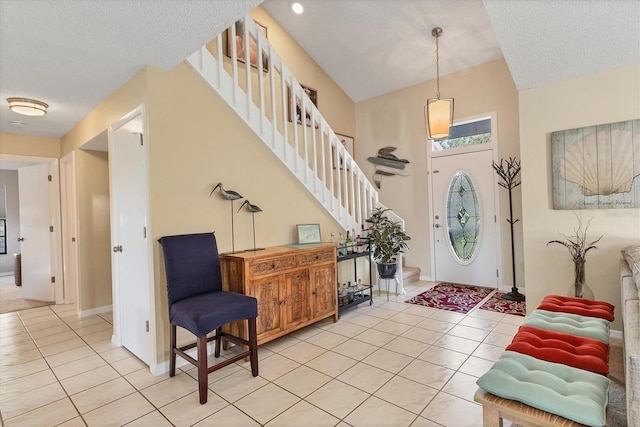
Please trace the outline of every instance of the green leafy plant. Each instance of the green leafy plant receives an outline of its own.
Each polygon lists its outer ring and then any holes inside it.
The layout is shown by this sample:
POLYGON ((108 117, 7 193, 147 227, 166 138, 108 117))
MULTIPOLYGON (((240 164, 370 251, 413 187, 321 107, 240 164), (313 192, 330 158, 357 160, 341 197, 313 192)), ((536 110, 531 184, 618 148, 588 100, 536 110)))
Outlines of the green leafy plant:
POLYGON ((365 220, 368 224, 368 236, 373 247, 373 256, 376 262, 386 264, 395 262, 398 254, 409 248, 406 242, 411 239, 404 231, 401 223, 392 221, 386 214, 391 209, 375 208, 369 218, 365 220))

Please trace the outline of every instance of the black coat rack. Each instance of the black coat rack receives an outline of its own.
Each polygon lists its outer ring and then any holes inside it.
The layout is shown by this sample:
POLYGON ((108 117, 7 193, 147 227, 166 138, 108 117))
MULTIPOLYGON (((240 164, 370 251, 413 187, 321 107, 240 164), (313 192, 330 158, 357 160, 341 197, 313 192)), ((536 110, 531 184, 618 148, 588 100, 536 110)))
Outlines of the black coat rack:
POLYGON ((509 157, 507 160, 501 159, 500 164, 492 162, 492 166, 496 172, 502 179, 498 184, 508 190, 509 194, 509 217, 506 221, 510 224, 511 240, 511 254, 512 260, 513 286, 511 292, 502 295, 503 299, 514 301, 525 301, 525 296, 519 292, 516 283, 515 255, 514 248, 514 224, 520 220, 518 219, 513 220, 512 191, 515 187, 520 186, 520 182, 516 182, 516 177, 520 171, 521 167, 520 162, 513 157, 509 157))

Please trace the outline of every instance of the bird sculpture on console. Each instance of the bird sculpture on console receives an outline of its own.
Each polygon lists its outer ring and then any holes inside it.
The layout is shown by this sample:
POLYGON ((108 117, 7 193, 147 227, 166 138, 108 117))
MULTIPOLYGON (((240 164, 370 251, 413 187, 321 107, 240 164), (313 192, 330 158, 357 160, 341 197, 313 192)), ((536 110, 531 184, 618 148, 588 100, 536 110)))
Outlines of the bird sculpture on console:
POLYGON ((231 217, 232 239, 232 253, 235 253, 235 247, 234 224, 234 215, 233 204, 234 200, 238 200, 244 197, 235 191, 224 189, 222 181, 214 186, 209 195, 210 197, 214 193, 216 189, 220 189, 220 193, 223 198, 231 202, 231 217))
POLYGON ((252 218, 253 241, 253 251, 262 250, 265 248, 256 248, 255 231, 255 213, 259 212, 263 212, 263 210, 258 206, 250 203, 250 201, 245 199, 243 203, 239 208, 237 212, 239 212, 245 205, 247 206, 246 210, 252 213, 252 218))

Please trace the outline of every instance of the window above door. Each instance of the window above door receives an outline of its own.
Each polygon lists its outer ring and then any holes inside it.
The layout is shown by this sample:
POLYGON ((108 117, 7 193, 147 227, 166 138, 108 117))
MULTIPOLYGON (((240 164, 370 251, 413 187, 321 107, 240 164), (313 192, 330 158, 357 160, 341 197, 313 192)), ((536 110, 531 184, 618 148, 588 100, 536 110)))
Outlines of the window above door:
POLYGON ((458 122, 453 124, 450 129, 450 134, 448 138, 432 141, 431 151, 435 153, 453 149, 477 145, 490 144, 492 141, 492 117, 482 116, 484 117, 458 122))

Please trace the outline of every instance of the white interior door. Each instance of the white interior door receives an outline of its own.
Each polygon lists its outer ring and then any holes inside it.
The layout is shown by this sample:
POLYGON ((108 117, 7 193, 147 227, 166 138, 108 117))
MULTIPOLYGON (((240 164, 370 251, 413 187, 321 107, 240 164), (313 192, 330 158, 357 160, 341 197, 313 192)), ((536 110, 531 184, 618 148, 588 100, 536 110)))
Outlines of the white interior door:
POLYGON ((116 334, 121 344, 149 366, 152 358, 151 311, 150 289, 151 285, 150 264, 150 251, 147 238, 148 216, 147 154, 143 136, 144 122, 142 114, 138 114, 116 127, 112 128, 110 144, 110 169, 112 213, 111 217, 112 227, 114 297, 116 329, 116 334))
POLYGON ((64 255, 63 260, 64 286, 64 302, 71 305, 77 301, 78 283, 77 225, 76 202, 75 169, 75 163, 74 152, 71 152, 62 158, 60 162, 60 171, 62 223, 62 242, 64 255))
POLYGON ((22 275, 22 298, 44 301, 54 301, 55 293, 55 285, 51 280, 53 273, 51 252, 53 234, 50 230, 51 225, 49 167, 47 163, 18 168, 19 192, 21 257, 22 275))
POLYGON ((498 243, 495 209, 495 195, 494 172, 492 165, 492 150, 460 154, 432 158, 432 184, 433 226, 435 266, 435 280, 489 287, 498 287, 498 243))

